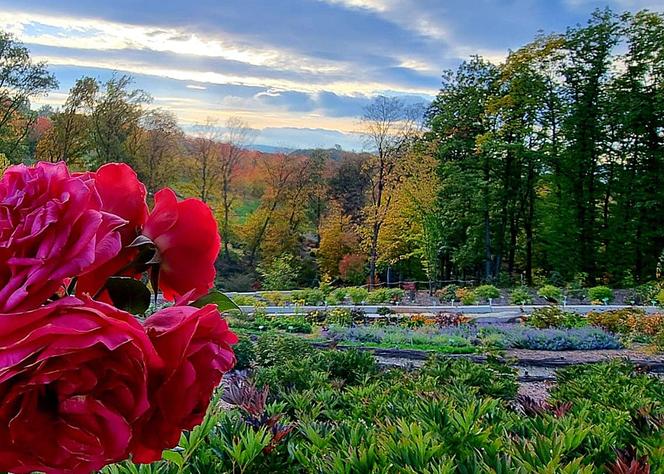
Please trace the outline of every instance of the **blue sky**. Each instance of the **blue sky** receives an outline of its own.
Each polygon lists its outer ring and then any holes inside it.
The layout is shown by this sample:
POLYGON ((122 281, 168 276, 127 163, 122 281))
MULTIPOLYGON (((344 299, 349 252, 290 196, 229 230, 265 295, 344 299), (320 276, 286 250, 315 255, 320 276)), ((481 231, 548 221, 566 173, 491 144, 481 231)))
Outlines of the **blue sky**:
POLYGON ((362 142, 357 133, 363 107, 377 94, 401 96, 412 102, 428 101, 436 94, 443 69, 454 68, 469 55, 480 54, 499 63, 509 50, 530 41, 538 31, 563 31, 567 26, 586 21, 592 9, 608 5, 617 10, 664 9, 664 0, 201 0, 116 0, 103 2, 88 0, 0 0, 0 28, 14 32, 27 44, 36 58, 47 60, 60 83, 60 89, 37 102, 61 104, 76 78, 86 74, 104 80, 116 71, 134 76, 136 85, 154 96, 153 106, 173 110, 186 130, 210 118, 222 124, 229 116, 240 117, 257 130, 256 144, 292 147, 330 147, 337 144, 349 149, 361 149, 362 142))

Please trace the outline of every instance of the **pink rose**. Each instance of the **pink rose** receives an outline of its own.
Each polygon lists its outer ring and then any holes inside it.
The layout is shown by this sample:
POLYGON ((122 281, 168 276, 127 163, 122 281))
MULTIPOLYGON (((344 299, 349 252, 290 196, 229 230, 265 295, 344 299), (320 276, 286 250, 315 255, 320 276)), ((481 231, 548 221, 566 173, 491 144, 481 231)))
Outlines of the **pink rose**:
POLYGON ((6 170, 0 181, 0 312, 19 311, 34 308, 42 304, 57 291, 65 278, 76 276, 86 271, 91 271, 117 255, 121 247, 120 236, 117 229, 126 223, 121 217, 103 211, 100 197, 95 189, 93 180, 86 176, 72 176, 64 164, 39 163, 31 167, 21 165, 13 166, 6 170))
POLYGON ((133 435, 132 425, 149 409, 147 373, 161 367, 161 362, 142 326, 131 315, 104 303, 68 297, 31 311, 0 315, 0 471, 23 473, 42 471, 49 473, 90 473, 107 464, 127 458, 133 435))
POLYGON ((126 224, 118 229, 121 237, 122 250, 111 260, 92 271, 80 276, 77 283, 77 294, 81 295, 86 293, 94 296, 104 285, 108 278, 119 273, 124 274, 123 269, 135 259, 138 253, 137 249, 128 247, 140 233, 141 229, 147 218, 149 212, 146 202, 146 188, 139 180, 135 172, 128 165, 119 163, 112 163, 101 166, 96 173, 87 173, 83 175, 94 181, 96 189, 101 199, 102 205, 102 211, 116 215, 125 220, 126 224))
POLYGON ((163 292, 165 300, 173 300, 193 289, 197 295, 205 294, 213 285, 216 272, 214 264, 220 248, 220 238, 216 222, 209 207, 200 200, 191 198, 178 201, 175 194, 171 189, 165 188, 155 193, 155 205, 143 229, 143 235, 151 239, 156 246, 159 260, 159 287, 163 292))
POLYGON ((231 345, 237 343, 237 338, 214 305, 208 305, 200 309, 188 306, 173 306, 157 312, 146 320, 144 326, 157 351, 164 361, 164 369, 154 374, 151 384, 151 409, 141 420, 137 428, 132 450, 134 461, 146 463, 160 459, 163 450, 177 445, 182 431, 191 429, 202 421, 210 401, 214 388, 218 386, 224 373, 231 369, 236 361, 231 345))

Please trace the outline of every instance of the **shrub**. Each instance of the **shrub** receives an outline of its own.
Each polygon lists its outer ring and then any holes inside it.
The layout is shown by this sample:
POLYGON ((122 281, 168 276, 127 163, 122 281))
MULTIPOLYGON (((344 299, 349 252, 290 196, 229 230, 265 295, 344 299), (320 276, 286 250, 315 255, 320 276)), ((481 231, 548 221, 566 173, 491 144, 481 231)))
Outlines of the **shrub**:
POLYGON ((461 313, 440 312, 435 315, 434 320, 435 324, 441 327, 449 327, 458 326, 466 321, 464 317, 461 313))
POLYGON ((456 300, 456 292, 459 286, 451 284, 453 285, 448 285, 443 288, 436 291, 436 297, 442 302, 452 302, 456 300))
POLYGON ((391 308, 387 307, 380 307, 378 308, 377 309, 377 314, 383 316, 385 316, 393 314, 394 312, 391 308))
POLYGON ((497 398, 512 399, 516 394, 518 386, 515 370, 505 365, 490 362, 480 365, 463 359, 455 360, 446 357, 436 356, 428 361, 421 370, 422 375, 434 377, 440 384, 452 384, 470 387, 477 389, 478 394, 497 398))
POLYGON ((326 302, 331 305, 338 305, 343 303, 348 293, 346 288, 337 288, 328 294, 326 302))
POLYGON ((464 287, 462 288, 457 288, 455 291, 455 295, 458 300, 464 305, 471 305, 476 303, 477 299, 476 294, 469 288, 464 287))
POLYGON ((365 281, 366 273, 366 258, 364 255, 352 254, 348 254, 343 257, 339 263, 339 271, 341 279, 345 282, 356 285, 360 285, 365 281))
POLYGON ((664 289, 661 289, 657 294, 655 297, 655 299, 657 303, 660 307, 664 307, 664 289))
POLYGON ((265 367, 284 364, 289 361, 298 360, 308 357, 315 351, 310 344, 299 337, 281 334, 274 332, 262 334, 258 339, 255 346, 256 363, 260 366, 265 367))
POLYGON ((589 288, 587 293, 588 297, 592 302, 597 301, 607 303, 613 300, 613 290, 608 287, 604 286, 594 286, 596 287, 589 288))
POLYGON ((283 254, 266 264, 259 265, 257 268, 258 273, 261 275, 264 288, 268 290, 288 290, 295 287, 299 274, 299 270, 297 262, 294 256, 289 254, 283 254))
POLYGON ((368 304, 383 304, 389 302, 389 288, 380 288, 369 292, 364 301, 368 304))
POLYGON ((317 288, 306 288, 308 289, 297 290, 291 291, 291 297, 293 301, 302 302, 306 305, 311 306, 319 305, 323 303, 325 299, 325 295, 323 291, 317 288))
POLYGON ((558 307, 545 307, 534 310, 531 315, 529 315, 525 321, 526 325, 540 329, 551 328, 571 328, 585 326, 588 321, 577 313, 564 311, 558 307))
POLYGON ((244 336, 239 336, 238 341, 233 347, 236 359, 236 363, 233 369, 242 370, 250 368, 255 358, 255 354, 254 345, 248 337, 244 336))
POLYGON ((513 290, 510 296, 510 300, 512 304, 521 305, 526 305, 532 303, 532 298, 527 287, 518 287, 513 290))
POLYGON ((354 304, 360 304, 366 300, 370 292, 366 288, 360 287, 348 287, 347 292, 348 296, 354 304))
POLYGON ((257 306, 260 304, 259 300, 254 297, 249 295, 236 294, 232 296, 232 300, 239 306, 257 306))
POLYGON ((482 285, 478 287, 474 291, 475 295, 479 298, 483 300, 496 299, 500 297, 500 290, 493 285, 485 284, 487 285, 482 285))
POLYGON ((350 310, 346 308, 334 308, 329 311, 327 317, 327 324, 335 324, 341 326, 352 326, 353 322, 353 316, 350 310))
POLYGON ((551 285, 546 285, 538 290, 538 295, 543 298, 550 302, 554 303, 558 303, 562 300, 563 294, 561 289, 555 286, 551 285))
POLYGON ((374 356, 369 352, 351 349, 349 350, 337 350, 323 351, 318 353, 314 364, 317 369, 329 373, 330 377, 342 380, 347 384, 353 385, 359 383, 366 377, 377 373, 378 369, 374 356))
POLYGON ((278 329, 293 333, 311 334, 312 330, 312 325, 302 316, 295 316, 279 315, 273 317, 270 321, 270 328, 278 329))
POLYGON ((315 310, 308 312, 305 316, 305 320, 311 324, 324 324, 326 321, 328 316, 328 312, 324 310, 315 310))
POLYGON ((290 300, 290 296, 280 292, 276 291, 266 291, 259 294, 264 299, 271 305, 277 306, 281 306, 285 304, 290 300))
POLYGON ((643 310, 632 308, 621 309, 608 311, 591 311, 587 316, 589 323, 595 326, 601 327, 606 330, 614 333, 623 334, 627 334, 631 332, 636 320, 646 317, 643 310))

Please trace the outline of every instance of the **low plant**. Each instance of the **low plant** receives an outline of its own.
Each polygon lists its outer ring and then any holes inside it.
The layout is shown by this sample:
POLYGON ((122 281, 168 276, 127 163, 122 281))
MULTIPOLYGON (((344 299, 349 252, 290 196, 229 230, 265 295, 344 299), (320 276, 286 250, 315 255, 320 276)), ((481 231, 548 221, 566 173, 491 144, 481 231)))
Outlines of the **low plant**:
POLYGON ((329 293, 326 299, 327 304, 334 305, 338 305, 342 304, 347 296, 348 292, 346 288, 337 288, 329 293))
POLYGON ((551 285, 545 285, 538 290, 538 296, 539 296, 545 299, 549 302, 554 303, 559 303, 563 297, 563 293, 561 289, 555 286, 551 285))
POLYGON ((550 306, 536 309, 525 319, 525 324, 532 327, 540 329, 551 328, 572 328, 586 326, 588 321, 577 313, 565 311, 556 306, 550 306))
POLYGON ((474 305, 477 301, 477 296, 471 288, 463 287, 455 289, 455 295, 458 300, 464 305, 474 305))
POLYGON ((658 291, 655 297, 655 300, 660 307, 664 307, 664 289, 662 289, 658 291))
POLYGON ((511 304, 519 305, 523 305, 532 304, 533 299, 527 287, 518 287, 511 291, 510 298, 511 304))
POLYGON ((270 327, 273 329, 277 329, 292 333, 310 334, 312 331, 312 326, 310 322, 308 322, 304 316, 294 315, 276 315, 269 319, 268 319, 270 327))
POLYGON ((475 294, 479 299, 488 301, 490 299, 498 299, 500 296, 500 290, 493 285, 487 284, 476 287, 478 288, 473 289, 475 294))
POLYGON ((446 286, 441 289, 437 290, 435 294, 439 301, 443 303, 452 302, 456 300, 456 291, 460 288, 456 285, 452 284, 446 286))
POLYGON ((270 305, 277 306, 282 306, 286 304, 286 303, 290 301, 290 295, 277 291, 265 291, 260 293, 261 298, 265 299, 270 305))
POLYGON ((511 348, 537 350, 559 351, 564 350, 584 350, 617 349, 622 347, 620 340, 615 336, 598 328, 587 327, 583 328, 559 329, 538 329, 516 325, 500 324, 482 326, 477 329, 477 338, 481 341, 482 345, 491 348, 506 349, 511 348))
POLYGON ((587 292, 587 297, 593 302, 607 303, 612 301, 614 297, 613 290, 606 286, 594 286, 596 287, 589 288, 587 292))
POLYGON ((242 370, 250 368, 255 359, 254 343, 246 336, 238 336, 238 342, 233 347, 236 359, 236 363, 234 367, 235 370, 242 370))
POLYGON ((350 310, 346 308, 335 308, 328 311, 326 323, 329 324, 333 324, 341 326, 352 326, 354 321, 353 320, 353 316, 350 310))
POLYGON ((291 292, 291 296, 292 300, 302 303, 309 306, 315 306, 321 304, 325 301, 325 296, 324 292, 320 289, 316 288, 305 288, 307 289, 295 290, 291 292))
POLYGON ((239 306, 252 306, 250 307, 259 306, 262 302, 253 296, 240 294, 235 294, 232 296, 233 302, 239 306))
POLYGON ((326 323, 328 315, 328 312, 324 310, 315 310, 308 312, 305 316, 306 321, 312 324, 321 325, 326 323))
POLYGON ((347 295, 353 303, 357 305, 362 303, 366 301, 369 294, 369 292, 366 288, 362 287, 348 287, 347 290, 347 295))

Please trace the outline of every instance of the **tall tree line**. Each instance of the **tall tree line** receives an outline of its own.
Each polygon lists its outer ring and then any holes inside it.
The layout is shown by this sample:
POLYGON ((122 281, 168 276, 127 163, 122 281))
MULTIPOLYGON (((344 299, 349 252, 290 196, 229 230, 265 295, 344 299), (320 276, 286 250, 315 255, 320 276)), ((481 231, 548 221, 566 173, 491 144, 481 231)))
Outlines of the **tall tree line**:
POLYGON ((444 74, 442 88, 428 111, 426 142, 435 145, 440 181, 438 216, 440 230, 439 255, 443 277, 470 275, 487 280, 523 276, 529 283, 537 276, 629 283, 654 278, 657 262, 664 248, 664 15, 650 12, 618 15, 609 10, 596 10, 586 25, 569 28, 565 33, 537 37, 533 42, 509 54, 505 62, 497 67, 477 56, 463 63, 457 71, 444 74))

